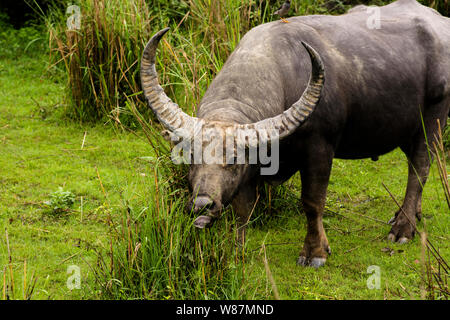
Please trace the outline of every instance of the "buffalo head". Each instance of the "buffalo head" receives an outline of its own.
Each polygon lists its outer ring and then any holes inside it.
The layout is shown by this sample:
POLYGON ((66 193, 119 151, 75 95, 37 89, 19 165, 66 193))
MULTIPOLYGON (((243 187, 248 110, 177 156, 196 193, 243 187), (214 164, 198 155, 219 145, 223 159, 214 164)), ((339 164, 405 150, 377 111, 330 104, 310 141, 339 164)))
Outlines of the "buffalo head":
POLYGON ((165 94, 158 81, 158 77, 155 66, 155 58, 157 46, 161 38, 170 28, 166 28, 156 33, 146 45, 141 62, 141 81, 144 94, 150 106, 163 126, 174 136, 188 143, 190 152, 189 157, 191 165, 189 175, 189 180, 192 191, 192 196, 186 209, 197 214, 202 213, 193 223, 198 227, 203 228, 216 218, 222 208, 231 202, 241 185, 245 184, 255 177, 257 164, 249 162, 245 151, 253 150, 274 140, 280 140, 291 134, 308 119, 319 101, 324 81, 324 73, 323 64, 317 52, 308 45, 302 42, 312 61, 312 71, 308 85, 300 99, 282 113, 274 117, 265 119, 254 123, 243 124, 214 121, 193 117, 187 114, 165 94), (196 159, 195 148, 196 143, 204 151, 200 157, 196 159))

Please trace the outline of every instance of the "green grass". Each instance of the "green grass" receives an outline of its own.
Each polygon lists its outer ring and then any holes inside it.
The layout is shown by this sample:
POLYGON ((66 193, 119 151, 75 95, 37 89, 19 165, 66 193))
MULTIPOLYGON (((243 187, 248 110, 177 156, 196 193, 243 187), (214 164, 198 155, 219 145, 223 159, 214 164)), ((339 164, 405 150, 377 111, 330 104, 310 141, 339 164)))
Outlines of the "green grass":
MULTIPOLYGON (((295 262, 306 234, 306 218, 294 210, 280 210, 269 222, 249 229, 249 249, 256 249, 265 241, 269 264, 282 299, 414 299, 421 298, 420 286, 421 282, 420 274, 411 268, 421 271, 421 244, 418 235, 410 244, 400 245, 389 242, 385 239, 391 227, 386 223, 398 208, 382 186, 383 181, 399 201, 402 200, 407 179, 407 165, 402 153, 397 150, 373 162, 369 160, 335 160, 328 192, 327 207, 324 217, 324 225, 332 251, 325 267, 315 270, 296 267, 295 262), (381 289, 368 290, 366 283, 369 276, 366 269, 372 265, 380 266, 381 275, 381 289), (386 247, 394 249, 396 253, 384 252, 386 247)), ((423 231, 425 225, 431 242, 441 250, 441 255, 448 259, 449 254, 448 239, 450 222, 449 211, 439 184, 438 174, 434 165, 433 171, 425 188, 423 202, 424 220, 418 224, 418 229, 423 231)), ((293 201, 300 196, 299 175, 288 181, 290 194, 289 198, 293 201)), ((261 278, 264 278, 264 267, 258 256, 253 254, 261 278)), ((265 287, 259 289, 264 291, 265 287)))
MULTIPOLYGON (((124 197, 133 203, 135 187, 143 192, 143 181, 150 170, 148 162, 139 158, 149 154, 149 148, 143 139, 126 132, 117 133, 110 125, 83 126, 61 119, 59 110, 64 108, 63 92, 64 86, 47 78, 45 74, 45 57, 36 58, 4 59, 0 60, 0 213, 0 289, 3 285, 3 273, 8 260, 5 238, 5 227, 8 231, 15 280, 20 285, 22 280, 23 263, 26 258, 29 276, 34 271, 38 278, 33 298, 76 298, 91 297, 93 292, 86 287, 92 285, 92 273, 87 264, 95 262, 95 251, 108 244, 109 217, 117 215, 116 208, 124 197), (76 195, 72 210, 56 213, 44 204, 60 186, 76 195), (84 290, 69 291, 66 287, 67 267, 73 264, 80 266, 84 290), (105 198, 100 185, 99 175, 106 193, 105 198), (83 197, 83 209, 81 213, 81 197, 83 197)), ((21 298, 23 293, 19 290, 16 297, 21 298)))

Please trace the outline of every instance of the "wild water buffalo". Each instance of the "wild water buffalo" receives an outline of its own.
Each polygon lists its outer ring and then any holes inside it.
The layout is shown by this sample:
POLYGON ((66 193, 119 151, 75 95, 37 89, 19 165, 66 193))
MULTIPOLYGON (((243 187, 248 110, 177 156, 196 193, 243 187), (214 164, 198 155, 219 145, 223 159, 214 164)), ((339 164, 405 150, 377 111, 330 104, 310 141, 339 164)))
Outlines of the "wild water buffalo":
POLYGON ((401 212, 395 213, 388 239, 403 243, 414 237, 416 217, 420 219, 422 187, 425 183, 430 165, 424 132, 430 141, 437 131, 437 119, 445 126, 450 106, 450 19, 412 0, 400 0, 379 8, 378 13, 361 5, 340 16, 313 15, 289 18, 289 24, 278 21, 264 24, 250 30, 242 39, 206 92, 198 108, 197 118, 189 116, 167 97, 158 82, 155 66, 156 46, 167 29, 156 33, 146 46, 141 63, 141 82, 147 100, 163 126, 183 139, 194 140, 207 130, 222 143, 231 133, 233 150, 239 147, 252 148, 261 143, 279 141, 279 169, 275 175, 260 175, 261 163, 195 163, 190 166, 189 181, 194 193, 189 208, 196 213, 205 212, 193 222, 199 227, 206 227, 225 205, 231 204, 237 214, 243 239, 245 226, 255 202, 257 185, 263 181, 283 182, 300 170, 302 185, 302 203, 307 219, 307 234, 297 264, 318 267, 324 264, 330 249, 323 227, 322 218, 333 158, 352 159, 375 158, 398 147, 407 155, 409 166, 407 189, 401 212), (232 134, 241 130, 258 131, 253 140, 245 136, 232 134), (277 137, 261 134, 265 130, 278 132, 277 137), (379 20, 372 21, 374 13, 378 14, 379 20))

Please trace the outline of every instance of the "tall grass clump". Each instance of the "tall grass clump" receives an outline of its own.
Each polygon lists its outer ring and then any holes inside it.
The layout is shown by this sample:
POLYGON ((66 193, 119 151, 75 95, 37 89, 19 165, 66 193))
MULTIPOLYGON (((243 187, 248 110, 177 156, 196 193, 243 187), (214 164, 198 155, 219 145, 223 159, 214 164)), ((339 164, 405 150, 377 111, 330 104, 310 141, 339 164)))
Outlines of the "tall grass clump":
POLYGON ((194 216, 184 213, 186 191, 179 181, 173 181, 171 160, 162 156, 151 160, 154 169, 149 175, 147 188, 148 192, 142 199, 142 205, 136 206, 130 205, 125 199, 123 207, 119 208, 122 213, 122 219, 111 224, 111 240, 109 252, 98 253, 98 264, 94 269, 102 298, 121 299, 237 299, 241 297, 244 273, 241 250, 235 243, 233 214, 225 214, 215 226, 204 230, 196 229, 193 225, 194 216))
POLYGON ((65 8, 55 7, 47 18, 47 26, 49 34, 49 42, 52 54, 52 61, 61 65, 66 72, 69 92, 72 102, 69 112, 73 117, 84 120, 96 120, 106 115, 119 119, 120 115, 120 107, 124 105, 124 101, 130 96, 139 103, 140 96, 132 96, 140 91, 139 76, 139 61, 144 43, 151 33, 150 26, 151 19, 148 6, 144 0, 121 1, 117 0, 85 0, 77 3, 80 9, 80 15, 76 16, 75 10, 66 16, 65 8), (68 28, 67 19, 79 19, 79 28, 68 28))

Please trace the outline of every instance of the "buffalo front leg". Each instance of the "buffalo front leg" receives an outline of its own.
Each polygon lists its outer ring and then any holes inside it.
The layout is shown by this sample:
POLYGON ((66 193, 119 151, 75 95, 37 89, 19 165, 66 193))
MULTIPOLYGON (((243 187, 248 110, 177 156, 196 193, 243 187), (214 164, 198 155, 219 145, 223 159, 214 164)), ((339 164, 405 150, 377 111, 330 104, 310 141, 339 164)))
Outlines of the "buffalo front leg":
POLYGON ((244 246, 245 240, 246 227, 250 218, 251 213, 254 207, 256 200, 256 186, 247 185, 242 186, 233 200, 232 205, 234 211, 236 215, 237 231, 237 243, 244 246))
POLYGON ((301 170, 302 190, 302 205, 307 218, 307 233, 305 238, 304 245, 297 262, 298 265, 307 266, 311 266, 317 268, 325 264, 327 256, 332 253, 324 230, 322 217, 326 199, 326 193, 331 170, 333 155, 332 151, 323 150, 317 155, 317 149, 315 153, 310 153, 309 158, 301 170))

